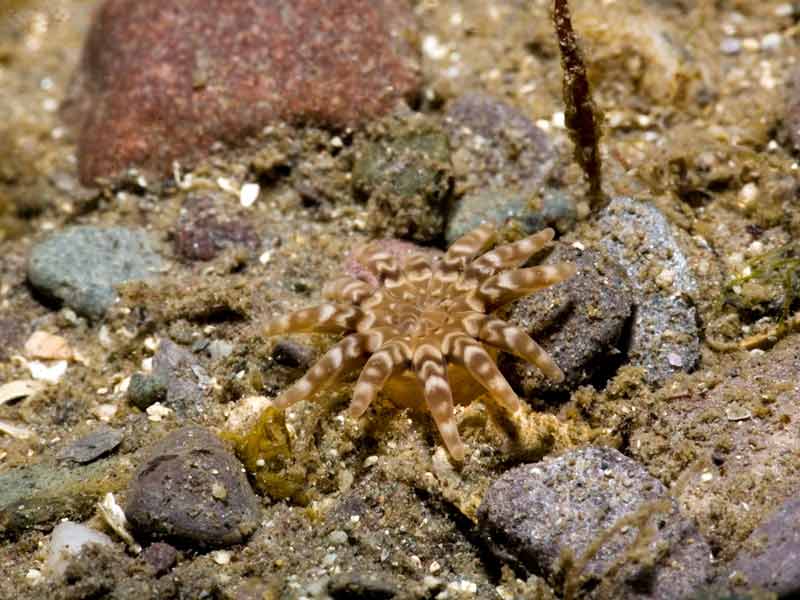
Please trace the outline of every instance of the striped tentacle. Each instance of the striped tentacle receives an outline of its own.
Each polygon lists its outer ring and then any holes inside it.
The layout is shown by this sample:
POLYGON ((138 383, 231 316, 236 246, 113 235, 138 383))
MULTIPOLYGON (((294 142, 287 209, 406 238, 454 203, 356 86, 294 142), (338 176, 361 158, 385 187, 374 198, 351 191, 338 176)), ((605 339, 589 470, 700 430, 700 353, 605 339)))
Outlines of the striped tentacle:
POLYGON ((470 299, 483 304, 483 312, 491 312, 512 301, 565 280, 574 274, 576 270, 574 264, 564 263, 553 265, 544 265, 502 272, 490 278, 480 285, 478 289, 470 293, 470 299))
POLYGON ((465 452, 464 446, 459 434, 455 418, 452 393, 447 377, 447 369, 445 359, 438 347, 432 343, 426 342, 419 345, 414 352, 412 359, 414 369, 417 377, 424 390, 424 398, 445 445, 453 459, 460 462, 464 460, 465 452))
POLYGON ((523 264, 532 256, 553 239, 555 233, 552 228, 547 228, 516 242, 501 245, 486 253, 476 259, 466 267, 464 279, 474 281, 475 285, 500 271, 518 267, 523 264))
POLYGON ((279 408, 285 408, 299 401, 309 398, 326 385, 340 376, 361 365, 366 355, 383 345, 387 332, 379 328, 368 333, 353 334, 345 338, 331 348, 309 369, 307 373, 293 384, 276 399, 275 406, 279 408))
POLYGON ((489 222, 484 224, 466 234, 454 242, 437 264, 432 277, 431 288, 431 294, 439 296, 444 295, 459 279, 467 263, 491 243, 494 239, 496 231, 495 226, 489 222))
POLYGON ((314 307, 293 312, 267 322, 264 327, 264 333, 268 336, 293 332, 305 332, 338 333, 356 330, 360 321, 364 318, 365 313, 357 307, 343 304, 325 303, 314 307))
POLYGON ((458 314, 454 318, 458 320, 467 334, 499 350, 504 351, 520 358, 540 369, 546 377, 557 383, 563 381, 564 374, 549 354, 543 349, 522 329, 498 318, 476 312, 458 314))
POLYGON ((367 297, 374 292, 375 288, 369 284, 361 280, 346 276, 342 276, 328 282, 324 286, 322 292, 323 298, 337 302, 341 302, 353 304, 359 304, 367 297))
POLYGON ((350 417, 359 418, 375 399, 389 378, 394 374, 406 369, 411 361, 412 355, 409 338, 392 339, 379 348, 366 362, 355 386, 353 395, 349 410, 350 417))
POLYGON ((443 337, 443 352, 456 363, 461 365, 469 372, 471 376, 483 386, 497 403, 511 412, 516 412, 520 407, 519 399, 505 378, 498 369, 494 360, 480 343, 460 331, 455 330, 450 332, 443 337))

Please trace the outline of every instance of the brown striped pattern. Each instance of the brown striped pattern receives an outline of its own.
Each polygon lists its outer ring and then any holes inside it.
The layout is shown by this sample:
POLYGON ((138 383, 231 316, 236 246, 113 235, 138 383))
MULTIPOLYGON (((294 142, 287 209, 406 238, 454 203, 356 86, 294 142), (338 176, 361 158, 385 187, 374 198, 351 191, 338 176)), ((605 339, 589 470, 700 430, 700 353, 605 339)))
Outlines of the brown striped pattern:
POLYGON ((400 260, 377 244, 369 245, 356 257, 378 282, 377 287, 351 277, 336 278, 325 285, 322 296, 330 302, 275 318, 264 327, 267 335, 300 332, 344 333, 349 335, 331 348, 307 373, 280 395, 275 404, 281 408, 311 397, 331 381, 364 364, 354 388, 349 414, 356 418, 362 416, 384 388, 397 391, 394 378, 413 372, 419 384, 420 401, 413 404, 426 406, 450 455, 459 462, 465 459, 465 448, 458 431, 447 363, 458 365, 479 383, 495 403, 510 413, 520 408, 519 398, 500 372, 488 348, 508 352, 538 367, 547 377, 560 382, 565 377, 553 360, 525 331, 490 314, 508 302, 571 277, 576 271, 570 263, 519 268, 553 239, 554 231, 548 228, 524 239, 487 250, 497 236, 494 226, 485 224, 456 241, 440 259, 433 262, 425 255, 412 253, 400 260))

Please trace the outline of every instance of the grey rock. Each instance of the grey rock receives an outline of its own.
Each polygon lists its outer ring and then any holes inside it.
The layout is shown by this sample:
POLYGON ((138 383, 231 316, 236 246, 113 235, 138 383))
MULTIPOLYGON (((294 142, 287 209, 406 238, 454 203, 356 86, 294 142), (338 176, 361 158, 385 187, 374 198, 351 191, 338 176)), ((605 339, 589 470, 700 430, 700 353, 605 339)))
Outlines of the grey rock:
POLYGON ((568 195, 558 190, 544 187, 540 193, 534 194, 525 190, 501 188, 482 190, 469 193, 456 202, 449 217, 445 235, 448 245, 484 222, 493 222, 499 225, 510 223, 516 225, 523 233, 533 233, 547 226, 553 226, 562 231, 570 229, 574 224, 576 217, 576 211, 574 203, 568 195))
POLYGON ((189 351, 168 339, 162 339, 153 358, 153 377, 163 382, 166 389, 164 405, 174 410, 180 415, 195 415, 201 412, 205 399, 204 386, 209 382, 204 369, 198 363, 198 359, 189 351))
POLYGON ((260 503, 250 487, 241 464, 210 431, 197 427, 187 427, 171 433, 153 447, 149 458, 139 469, 128 490, 125 512, 129 521, 143 536, 202 547, 218 547, 241 543, 257 528, 260 517, 260 503))
POLYGON ((104 228, 89 226, 79 226, 66 229, 55 234, 34 246, 29 257, 27 272, 28 278, 32 285, 46 295, 60 300, 80 314, 95 319, 101 318, 114 302, 117 296, 114 286, 129 281, 154 277, 162 266, 161 258, 153 249, 146 232, 118 227, 104 228))
POLYGON ((150 406, 157 402, 161 402, 166 399, 167 391, 166 382, 159 376, 140 373, 134 373, 131 377, 127 392, 127 399, 130 404, 142 410, 146 410, 150 406))
POLYGON ((177 561, 178 555, 177 550, 172 546, 163 542, 155 542, 144 549, 141 556, 143 560, 149 564, 153 569, 156 576, 160 576, 170 571, 177 561))
POLYGON ((226 340, 213 340, 208 345, 206 349, 212 361, 215 361, 223 359, 231 355, 234 350, 234 345, 226 340))
POLYGON ((478 511, 479 525, 494 551, 502 558, 553 582, 563 575, 563 553, 570 552, 579 559, 591 544, 622 519, 628 519, 627 526, 605 541, 583 569, 581 577, 597 582, 615 565, 620 566, 588 595, 592 597, 680 599, 687 597, 705 584, 710 572, 710 549, 693 524, 681 515, 677 505, 661 482, 649 475, 644 467, 613 449, 588 447, 540 463, 524 465, 508 471, 489 488, 478 511), (624 555, 632 550, 638 527, 645 520, 655 526, 655 537, 645 546, 637 548, 638 561, 624 555))
POLYGON ((368 138, 359 142, 352 174, 353 189, 356 195, 366 200, 368 209, 368 226, 373 233, 386 237, 397 237, 423 242, 430 242, 440 237, 444 228, 447 199, 451 189, 452 171, 447 135, 432 121, 415 116, 404 120, 391 120, 372 129, 368 138))
POLYGON ((467 93, 456 100, 448 107, 445 120, 449 135, 450 145, 456 155, 457 169, 465 180, 462 185, 467 189, 532 189, 540 186, 556 162, 553 145, 546 133, 515 108, 491 96, 478 93, 467 93))
POLYGON ((130 471, 129 463, 124 459, 112 457, 93 462, 87 465, 71 465, 67 463, 46 462, 8 470, 0 475, 0 538, 14 537, 30 529, 44 529, 57 520, 67 518, 77 521, 85 519, 94 512, 97 500, 107 492, 117 492, 126 484, 130 471))
POLYGON ((625 271, 601 249, 582 250, 560 243, 543 264, 573 262, 579 270, 572 278, 557 285, 525 297, 514 303, 506 320, 524 329, 550 354, 565 374, 565 380, 559 384, 551 382, 534 366, 508 355, 501 355, 499 359, 501 368, 509 380, 529 398, 541 392, 564 392, 588 381, 597 373, 606 371, 610 374, 620 362, 621 352, 616 346, 633 311, 633 294, 625 271))
POLYGON ((616 261, 625 269, 632 283, 636 307, 628 351, 629 363, 645 368, 647 382, 658 385, 676 372, 692 370, 700 357, 700 344, 696 313, 692 297, 697 293, 698 285, 675 233, 664 215, 654 205, 619 196, 613 200, 600 215, 596 225, 602 239, 602 244, 616 261))
POLYGON ((754 588, 777 594, 779 598, 796 598, 800 593, 800 498, 791 498, 786 502, 751 534, 733 563, 731 570, 723 580, 729 583, 743 580, 740 587, 745 589, 754 588))
POLYGON ((59 460, 70 460, 82 464, 91 462, 117 448, 124 437, 124 433, 120 430, 112 428, 106 425, 101 425, 91 433, 73 442, 61 450, 58 455, 59 460))

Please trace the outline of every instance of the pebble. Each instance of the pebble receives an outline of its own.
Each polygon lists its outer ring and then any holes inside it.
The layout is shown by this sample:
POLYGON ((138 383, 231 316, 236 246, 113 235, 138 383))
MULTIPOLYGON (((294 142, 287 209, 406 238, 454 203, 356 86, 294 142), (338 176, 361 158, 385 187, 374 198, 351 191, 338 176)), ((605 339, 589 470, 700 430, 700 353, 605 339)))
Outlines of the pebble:
POLYGON ((134 373, 131 377, 127 392, 127 398, 129 403, 141 410, 145 410, 152 405, 158 402, 162 402, 166 399, 167 389, 164 379, 160 376, 150 374, 138 373, 134 373))
POLYGON ((160 400, 164 406, 183 416, 199 414, 202 410, 205 402, 205 395, 202 385, 202 381, 205 371, 199 366, 197 356, 166 338, 161 340, 158 348, 153 358, 153 370, 152 377, 163 382, 166 391, 164 400, 160 400))
POLYGON ((529 191, 503 188, 480 190, 469 193, 456 202, 448 221, 445 236, 448 245, 484 222, 493 222, 499 225, 510 224, 516 225, 521 233, 532 234, 548 226, 553 226, 560 230, 570 230, 575 222, 577 213, 574 202, 568 195, 560 191, 545 187, 541 191, 541 196, 533 195, 529 191))
POLYGON ((573 262, 578 268, 576 275, 562 283, 522 298, 513 304, 506 320, 522 328, 551 355, 565 374, 564 382, 556 384, 547 379, 535 366, 506 354, 499 358, 501 368, 511 382, 523 390, 525 396, 533 397, 544 392, 564 392, 598 377, 605 379, 612 375, 622 359, 621 337, 633 312, 633 293, 625 271, 602 248, 582 250, 560 243, 543 263, 573 262))
POLYGON ((120 430, 112 428, 106 425, 101 425, 89 434, 73 442, 61 450, 57 455, 60 460, 69 460, 77 463, 84 464, 91 462, 104 455, 109 453, 118 447, 124 438, 124 433, 120 430))
POLYGON ((83 547, 89 544, 99 544, 114 548, 114 543, 108 535, 81 524, 68 521, 64 521, 58 524, 52 531, 45 561, 45 571, 53 577, 62 577, 71 557, 77 556, 81 551, 83 547))
POLYGON ((676 372, 693 370, 700 357, 700 338, 695 307, 692 298, 698 291, 697 282, 675 232, 666 217, 653 205, 624 197, 619 197, 612 200, 599 216, 596 226, 606 250, 625 270, 631 282, 636 308, 630 335, 628 358, 630 364, 644 368, 647 381, 652 384, 660 384, 676 372), (669 276, 652 277, 666 272, 669 276))
POLYGON ((791 598, 800 596, 800 498, 794 497, 786 501, 760 525, 756 528, 743 545, 742 550, 737 556, 723 581, 735 588, 746 589, 757 588, 776 595, 780 598, 791 598))
POLYGON ((76 226, 62 230, 35 245, 31 251, 27 268, 27 276, 32 285, 45 295, 59 300, 82 315, 95 319, 101 318, 118 297, 114 286, 128 281, 145 279, 154 277, 162 266, 162 262, 144 231, 117 227, 76 226))
POLYGON ((27 324, 20 323, 20 319, 9 317, 0 317, 0 360, 7 360, 14 354, 18 352, 25 334, 27 324))
POLYGON ((400 100, 416 97, 421 82, 418 52, 408 40, 417 26, 409 3, 392 0, 243 0, 221 4, 215 0, 106 0, 95 15, 63 114, 78 131, 78 155, 81 180, 87 185, 99 177, 112 177, 131 166, 163 175, 170 172, 175 159, 184 165, 208 154, 215 143, 240 144, 270 123, 281 121, 310 123, 341 128, 356 126, 391 111, 400 100))
MULTIPOLYGON (((657 531, 647 553, 657 561, 651 567, 647 558, 628 562, 613 574, 613 598, 685 598, 704 585, 710 573, 710 548, 693 524, 681 515, 677 505, 661 482, 649 475, 643 466, 611 448, 589 447, 568 452, 559 457, 521 466, 508 471, 491 485, 478 511, 479 528, 499 558, 553 581, 560 577, 560 556, 570 550, 576 558, 580 558, 594 540, 622 518, 630 517, 640 509, 656 523, 657 531), (669 510, 660 514, 648 508, 652 502, 667 500, 669 510)), ((607 540, 582 571, 596 582, 632 545, 637 527, 631 526, 607 540)), ((599 585, 589 597, 602 597, 603 585, 599 585)))
POLYGON ((259 500, 250 487, 241 464, 213 433, 198 427, 186 427, 171 433, 152 448, 149 458, 138 470, 128 489, 125 513, 132 526, 143 536, 198 547, 221 547, 241 543, 258 527, 261 512, 259 500), (223 499, 214 494, 215 485, 223 487, 226 492, 223 499))
POLYGON ((464 190, 510 189, 515 190, 529 190, 539 188, 555 163, 555 151, 548 135, 517 109, 489 95, 473 92, 462 95, 448 106, 445 117, 451 147, 457 155, 454 159, 457 175, 464 190))
POLYGON ((222 200, 210 195, 201 197, 191 196, 184 202, 181 215, 176 224, 174 234, 174 244, 176 253, 183 258, 192 261, 209 261, 216 257, 220 251, 227 247, 240 246, 254 250, 258 247, 259 241, 258 237, 248 222, 238 216, 224 214, 221 207, 225 206, 222 200))
POLYGON ((142 559, 152 567, 156 576, 163 575, 170 571, 177 561, 178 555, 177 550, 169 544, 162 542, 155 542, 146 547, 141 555, 142 559))
POLYGON ((371 127, 366 138, 358 143, 352 175, 353 190, 356 196, 366 201, 368 214, 367 226, 375 236, 405 238, 420 242, 431 242, 440 237, 444 228, 448 197, 452 186, 452 169, 447 136, 433 121, 416 114, 408 117, 388 119, 371 127))

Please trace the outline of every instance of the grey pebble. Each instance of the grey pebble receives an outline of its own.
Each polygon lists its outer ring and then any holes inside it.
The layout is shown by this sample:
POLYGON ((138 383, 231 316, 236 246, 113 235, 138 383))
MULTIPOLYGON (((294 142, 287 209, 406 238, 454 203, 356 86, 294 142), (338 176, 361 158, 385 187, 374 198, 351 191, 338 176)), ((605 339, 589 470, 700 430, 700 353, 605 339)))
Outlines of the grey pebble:
POLYGON ((692 298, 698 291, 697 281, 689 266, 687 257, 666 217, 654 205, 624 197, 619 197, 612 200, 599 216, 596 227, 602 237, 602 244, 613 258, 625 269, 631 282, 636 306, 628 349, 629 364, 644 367, 647 381, 652 384, 659 384, 678 371, 692 371, 700 357, 700 342, 696 311, 692 298))
POLYGON ((557 384, 550 381, 534 366, 506 354, 500 356, 499 362, 508 379, 529 398, 543 392, 561 392, 573 389, 599 373, 612 374, 621 361, 623 355, 617 345, 631 316, 633 307, 633 294, 625 271, 601 248, 580 250, 562 243, 558 245, 543 264, 566 262, 574 263, 579 269, 573 277, 555 286, 522 298, 513 304, 506 320, 522 328, 549 353, 565 374, 565 381, 557 384))
POLYGON ((162 265, 161 259, 152 246, 147 234, 143 231, 117 227, 104 228, 91 226, 76 226, 58 232, 34 246, 29 257, 27 269, 28 278, 32 285, 44 294, 62 301, 77 312, 86 317, 100 319, 117 298, 114 286, 128 281, 146 279, 156 276, 162 265))
POLYGON ((201 413, 205 400, 205 389, 209 382, 206 371, 198 363, 197 357, 189 351, 164 337, 161 341, 153 358, 153 377, 163 382, 166 390, 163 404, 176 411, 177 415, 192 416, 201 413))
POLYGON ((257 528, 260 517, 260 502, 250 487, 241 464, 213 433, 198 427, 188 427, 173 432, 154 446, 147 461, 140 467, 128 490, 125 514, 136 530, 146 537, 203 547, 218 547, 241 543, 257 528))
POLYGON ((613 598, 685 598, 704 585, 708 578, 710 569, 710 549, 693 524, 681 515, 677 505, 661 482, 649 475, 643 466, 611 448, 589 447, 568 452, 559 457, 514 468, 493 483, 486 494, 478 511, 480 529, 497 555, 502 559, 532 573, 543 576, 552 583, 562 577, 564 553, 569 552, 579 559, 594 541, 621 519, 630 518, 630 524, 604 542, 582 571, 582 576, 597 583, 631 548, 641 521, 633 518, 637 511, 657 528, 655 536, 638 561, 627 559, 612 576, 612 581, 598 585, 587 597, 603 597, 604 587, 611 585, 613 598), (659 510, 657 504, 665 501, 668 508, 659 510))
POLYGON ((728 583, 744 580, 739 587, 746 589, 754 588, 777 594, 778 598, 795 598, 800 596, 800 498, 791 498, 782 505, 760 525, 756 528, 743 545, 742 551, 738 554, 724 580, 728 583))
POLYGON ((162 402, 166 399, 167 391, 166 383, 160 376, 141 373, 134 373, 131 377, 127 392, 127 398, 129 403, 141 410, 145 410, 150 406, 158 402, 162 402))
POLYGON ((117 448, 124 437, 124 433, 120 430, 112 428, 106 425, 101 425, 89 434, 73 442, 61 450, 58 454, 59 460, 69 460, 83 464, 91 462, 117 448))

